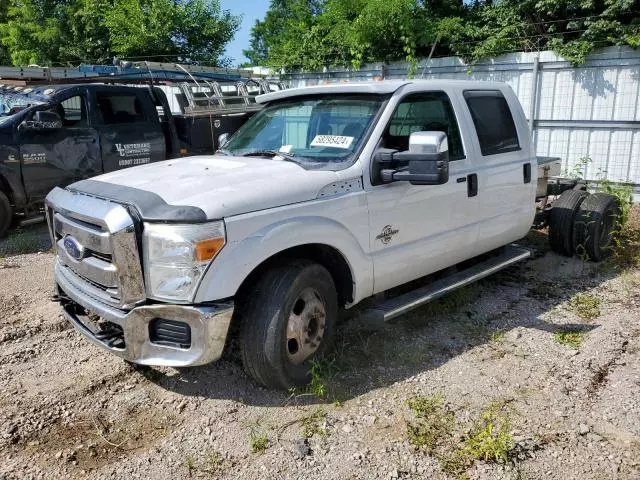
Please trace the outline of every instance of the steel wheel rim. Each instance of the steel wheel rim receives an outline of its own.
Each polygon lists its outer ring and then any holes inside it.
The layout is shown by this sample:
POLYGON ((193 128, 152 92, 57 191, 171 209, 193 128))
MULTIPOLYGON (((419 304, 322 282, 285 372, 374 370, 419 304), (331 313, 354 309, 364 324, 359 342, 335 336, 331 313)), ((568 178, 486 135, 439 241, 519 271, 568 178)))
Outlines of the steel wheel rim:
POLYGON ((285 347, 290 363, 297 365, 301 364, 311 357, 319 348, 323 340, 326 322, 326 309, 323 300, 317 291, 312 288, 306 288, 299 293, 293 305, 288 317, 286 332, 286 340, 285 347))

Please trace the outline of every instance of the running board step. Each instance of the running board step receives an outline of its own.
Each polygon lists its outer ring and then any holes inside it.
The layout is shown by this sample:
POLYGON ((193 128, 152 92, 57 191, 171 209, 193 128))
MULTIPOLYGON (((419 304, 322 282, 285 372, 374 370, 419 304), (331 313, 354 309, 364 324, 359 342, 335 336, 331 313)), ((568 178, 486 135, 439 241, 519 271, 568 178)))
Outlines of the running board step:
POLYGON ((412 291, 384 301, 362 312, 360 318, 366 322, 376 323, 389 321, 450 292, 479 280, 530 257, 532 251, 515 245, 511 245, 504 248, 501 253, 463 270, 412 291))

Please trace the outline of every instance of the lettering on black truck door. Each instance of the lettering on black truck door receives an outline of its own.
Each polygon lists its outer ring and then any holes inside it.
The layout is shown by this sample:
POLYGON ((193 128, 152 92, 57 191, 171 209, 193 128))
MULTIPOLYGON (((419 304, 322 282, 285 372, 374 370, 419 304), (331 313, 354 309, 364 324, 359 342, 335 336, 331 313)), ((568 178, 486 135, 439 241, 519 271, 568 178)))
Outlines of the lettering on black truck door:
POLYGON ((164 134, 160 124, 156 108, 145 90, 130 89, 119 92, 106 91, 96 91, 97 113, 103 162, 105 172, 155 162, 166 158, 164 134))

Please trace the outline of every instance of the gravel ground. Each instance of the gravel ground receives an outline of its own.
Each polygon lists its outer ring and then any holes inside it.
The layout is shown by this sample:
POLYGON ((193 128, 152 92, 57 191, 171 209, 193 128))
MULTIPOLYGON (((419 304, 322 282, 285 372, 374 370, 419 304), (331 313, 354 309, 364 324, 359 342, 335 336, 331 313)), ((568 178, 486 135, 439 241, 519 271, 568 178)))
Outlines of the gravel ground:
POLYGON ((27 243, 35 253, 14 256, 6 241, 0 247, 6 257, 0 261, 0 479, 53 478, 133 478, 360 479, 387 478, 560 479, 640 479, 640 270, 614 273, 608 269, 548 253, 543 236, 534 232, 527 240, 538 249, 536 258, 408 315, 395 323, 371 330, 350 319, 340 327, 334 362, 323 366, 319 383, 325 390, 324 400, 302 392, 270 392, 253 384, 233 357, 199 368, 137 370, 86 342, 61 316, 58 306, 50 301, 53 255, 36 251, 48 248, 42 226, 32 231, 44 237, 27 243), (453 469, 447 464, 489 405, 499 405, 509 414, 508 435, 512 442, 507 462, 473 460, 453 469), (408 442, 407 423, 416 422, 406 402, 416 396, 440 395, 455 424, 451 439, 432 450, 416 449, 408 442), (580 332, 567 343, 559 332, 580 332))

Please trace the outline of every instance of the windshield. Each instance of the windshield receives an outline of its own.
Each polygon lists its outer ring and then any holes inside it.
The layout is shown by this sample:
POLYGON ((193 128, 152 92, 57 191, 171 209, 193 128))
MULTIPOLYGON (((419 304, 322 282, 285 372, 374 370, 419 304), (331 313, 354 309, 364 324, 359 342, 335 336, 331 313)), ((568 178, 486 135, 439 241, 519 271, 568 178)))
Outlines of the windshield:
POLYGON ((307 97, 284 101, 269 105, 255 115, 223 146, 222 153, 238 155, 274 157, 278 153, 288 160, 304 163, 321 167, 328 164, 350 162, 363 140, 369 127, 386 97, 379 95, 332 95, 307 97))
POLYGON ((35 105, 41 105, 45 102, 33 99, 21 94, 9 93, 4 93, 0 92, 0 117, 4 118, 19 112, 35 105))

